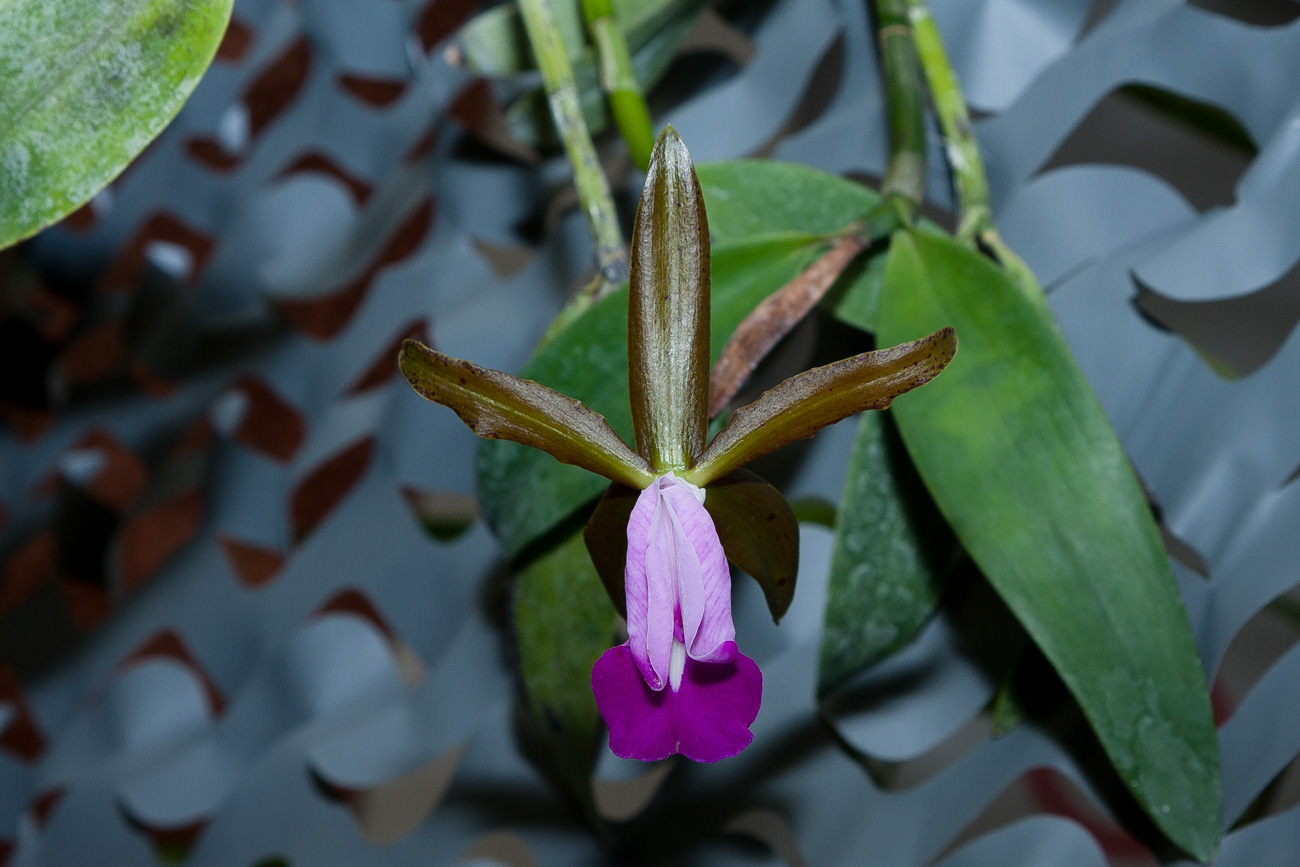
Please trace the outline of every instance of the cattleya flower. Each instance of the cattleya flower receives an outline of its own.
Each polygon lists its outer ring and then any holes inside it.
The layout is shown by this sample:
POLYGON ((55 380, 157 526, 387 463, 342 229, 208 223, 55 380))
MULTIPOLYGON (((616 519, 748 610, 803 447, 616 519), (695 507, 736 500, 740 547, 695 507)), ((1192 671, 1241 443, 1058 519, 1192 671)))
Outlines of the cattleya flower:
POLYGON ((598 708, 610 730, 610 748, 621 757, 654 760, 678 753, 696 761, 711 762, 737 754, 753 740, 750 728, 760 707, 762 679, 755 662, 738 651, 732 617, 729 560, 759 581, 774 619, 779 621, 793 597, 798 557, 798 527, 790 507, 773 487, 740 467, 745 463, 861 411, 886 407, 895 397, 934 378, 954 356, 957 341, 950 327, 911 343, 859 355, 790 378, 738 411, 708 443, 710 271, 708 226, 699 184, 684 144, 670 126, 656 142, 634 225, 628 315, 629 388, 636 450, 630 449, 600 414, 542 385, 448 356, 408 339, 399 358, 401 371, 422 396, 452 408, 478 436, 507 439, 541 449, 559 460, 602 475, 612 482, 587 524, 584 540, 613 604, 626 616, 628 641, 603 653, 592 670, 592 687, 598 708))

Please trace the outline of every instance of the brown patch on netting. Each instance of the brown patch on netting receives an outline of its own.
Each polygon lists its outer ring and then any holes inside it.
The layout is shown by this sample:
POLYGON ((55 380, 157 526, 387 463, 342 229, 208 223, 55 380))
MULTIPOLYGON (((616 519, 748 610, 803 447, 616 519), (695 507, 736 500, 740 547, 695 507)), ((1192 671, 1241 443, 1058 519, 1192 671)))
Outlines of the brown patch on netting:
POLYGON ((13 667, 7 664, 0 664, 0 702, 11 707, 11 715, 0 733, 0 749, 28 763, 36 760, 45 752, 46 742, 37 725, 13 667))
POLYGON ((329 157, 318 151, 310 151, 302 154, 278 174, 278 178, 284 178, 299 174, 323 174, 339 182, 347 189, 358 206, 365 206, 372 192, 371 186, 345 170, 329 157))
POLYGON ((251 589, 258 589, 269 584, 276 578, 286 561, 284 554, 276 550, 243 542, 222 533, 218 540, 228 564, 241 584, 251 589))
POLYGON ((213 239, 206 234, 188 225, 170 213, 158 212, 148 217, 143 224, 123 247, 114 261, 105 271, 99 280, 99 288, 106 290, 118 290, 134 288, 141 278, 150 245, 159 242, 177 246, 185 250, 190 256, 190 267, 184 279, 193 283, 202 272, 215 246, 213 239))
POLYGON ((164 630, 157 633, 140 645, 119 664, 118 670, 123 671, 143 662, 157 659, 177 662, 193 675, 203 689, 212 716, 219 716, 224 712, 225 702, 224 697, 214 682, 188 648, 181 637, 174 630, 164 630))
POLYGON ((66 345, 55 361, 56 368, 70 383, 85 385, 101 382, 114 376, 125 368, 127 350, 125 324, 120 320, 112 320, 89 327, 66 345))
POLYGON ((305 425, 301 414, 261 380, 250 376, 239 380, 233 387, 241 392, 248 403, 234 435, 235 439, 243 445, 273 460, 283 463, 292 459, 305 440, 305 425))
POLYGON ((242 60, 246 55, 253 41, 253 31, 236 16, 232 16, 226 31, 215 55, 215 60, 233 63, 242 60))
POLYGON ((266 67, 245 92, 241 102, 247 113, 248 141, 240 153, 231 154, 220 141, 210 136, 190 139, 186 146, 191 156, 214 170, 226 171, 241 163, 249 145, 281 114, 289 107, 307 82, 311 70, 312 56, 310 44, 305 37, 301 37, 287 48, 266 67))
POLYGON ((343 614, 357 617, 370 624, 391 643, 396 642, 396 636, 388 622, 365 593, 355 588, 344 588, 318 607, 310 616, 314 619, 332 615, 343 614))
POLYGON ((18 547, 9 557, 0 573, 0 616, 6 615, 31 597, 45 584, 56 576, 59 566, 59 556, 57 534, 52 530, 46 530, 35 535, 18 547))
POLYGON ((373 282, 382 269, 398 263, 412 255, 420 246, 433 223, 435 209, 432 197, 426 197, 392 234, 370 267, 354 281, 341 290, 322 297, 303 299, 282 299, 275 302, 282 314, 303 333, 318 340, 327 340, 338 334, 347 324, 368 293, 373 282))
POLYGON ((377 108, 385 108, 399 100, 406 90, 407 82, 403 80, 370 77, 349 73, 345 73, 338 76, 338 82, 341 88, 362 102, 377 108))
POLYGON ((88 201, 62 219, 58 225, 74 233, 82 233, 91 230, 97 221, 97 215, 92 204, 88 201))
POLYGON ((0 417, 10 426, 20 441, 29 444, 34 442, 44 435, 53 425, 53 415, 49 410, 23 407, 0 401, 0 417))
POLYGON ((413 163, 431 154, 437 141, 437 126, 432 124, 408 150, 402 159, 406 162, 413 163))
POLYGON ((427 345, 429 341, 425 320, 419 319, 409 324, 381 349, 369 366, 346 391, 347 396, 353 396, 388 383, 397 373, 397 356, 403 342, 407 339, 417 339, 427 345))
POLYGON ((137 500, 144 491, 149 479, 149 472, 144 462, 139 456, 105 429, 91 429, 75 442, 68 451, 93 450, 103 457, 103 463, 88 481, 76 485, 92 498, 112 512, 120 514, 128 510, 137 500))
POLYGON ((127 824, 150 841, 159 863, 180 863, 185 860, 210 822, 207 818, 174 826, 154 825, 131 813, 125 804, 119 803, 118 808, 127 824))
POLYGON ((476 12, 480 4, 480 0, 431 0, 422 9, 414 26, 426 53, 453 33, 476 12))
POLYGON ((361 480, 369 468, 374 449, 374 437, 366 437, 324 461, 294 487, 290 500, 290 514, 295 540, 300 542, 322 522, 361 480))
POLYGON ((82 580, 68 579, 59 581, 59 589, 68 618, 76 630, 83 633, 89 632, 101 624, 113 610, 114 604, 112 599, 102 587, 82 580))
POLYGON ((128 519, 121 532, 120 561, 123 591, 129 593, 142 586, 197 534, 204 516, 204 502, 200 491, 191 488, 143 510, 128 519))
POLYGON ((28 804, 28 809, 35 825, 42 829, 47 825, 55 809, 67 793, 65 787, 58 786, 38 793, 28 804))

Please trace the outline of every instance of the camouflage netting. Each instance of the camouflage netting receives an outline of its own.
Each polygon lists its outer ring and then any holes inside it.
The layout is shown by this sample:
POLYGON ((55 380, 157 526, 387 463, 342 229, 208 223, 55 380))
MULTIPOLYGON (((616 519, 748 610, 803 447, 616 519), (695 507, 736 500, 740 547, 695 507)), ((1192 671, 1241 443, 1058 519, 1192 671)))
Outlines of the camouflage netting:
MULTIPOLYGON (((394 349, 408 335, 489 366, 517 370, 590 259, 582 222, 547 209, 567 173, 560 160, 531 166, 471 141, 491 125, 490 88, 447 64, 439 46, 478 6, 469 0, 241 0, 218 60, 176 122, 108 191, 8 261, 0 345, 10 370, 0 400, 0 533, 0 863, 19 865, 289 865, 598 864, 607 856, 517 747, 495 542, 480 521, 450 540, 434 534, 472 506, 474 439, 450 413, 427 406, 395 373, 394 349)), ((1175 0, 1128 0, 1102 12, 1083 0, 943 0, 933 5, 974 109, 1003 234, 1040 276, 1071 345, 1159 507, 1206 670, 1216 677, 1227 821, 1255 820, 1226 837, 1219 865, 1277 863, 1277 852, 1300 852, 1300 813, 1284 771, 1300 749, 1300 649, 1276 602, 1300 581, 1300 344, 1291 332, 1300 310, 1300 22, 1258 27, 1175 0), (1134 83, 1228 111, 1259 150, 1224 159, 1244 171, 1222 207, 1198 211, 1196 195, 1141 167, 1065 160, 1072 134, 1134 83)), ((863 684, 871 698, 835 718, 857 761, 822 727, 812 698, 831 540, 828 529, 805 525, 799 596, 778 630, 752 587, 738 585, 736 623, 767 681, 753 748, 718 767, 601 762, 597 801, 610 819, 629 820, 630 860, 697 864, 956 865, 1152 863, 1146 847, 1123 830, 1074 751, 1039 724, 990 740, 982 711, 997 685, 966 650, 961 612, 949 610, 863 684)), ((754 45, 743 66, 684 58, 680 79, 708 70, 704 85, 666 113, 700 162, 760 153, 845 173, 880 175, 886 138, 872 35, 859 0, 779 0, 737 14, 754 45)), ((852 428, 839 425, 802 454, 786 492, 837 499, 852 428)), ((937 209, 949 203, 937 144, 931 186, 937 209)), ((618 184, 633 197, 640 182, 624 170, 618 184)))

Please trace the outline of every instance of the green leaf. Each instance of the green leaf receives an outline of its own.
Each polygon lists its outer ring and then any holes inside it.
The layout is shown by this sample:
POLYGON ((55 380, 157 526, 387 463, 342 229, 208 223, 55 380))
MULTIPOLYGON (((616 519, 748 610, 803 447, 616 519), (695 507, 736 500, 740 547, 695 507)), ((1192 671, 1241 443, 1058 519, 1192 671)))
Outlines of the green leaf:
POLYGON ((870 412, 861 416, 848 464, 835 532, 818 675, 818 693, 825 694, 871 665, 910 643, 931 616, 959 549, 953 535, 923 485, 902 444, 890 412, 870 412))
MULTIPOLYGON (((601 477, 560 463, 536 450, 505 442, 483 442, 478 455, 478 488, 483 515, 501 540, 508 556, 514 556, 585 504, 599 497, 608 484, 601 477)), ((633 436, 627 384, 626 314, 628 301, 626 291, 617 291, 598 302, 543 348, 521 372, 521 376, 551 386, 600 413, 626 441, 633 436)), ((711 346, 720 348, 742 318, 764 298, 800 271, 814 253, 807 235, 791 234, 713 248, 711 346)))
POLYGON ((881 201, 877 192, 854 181, 807 166, 786 162, 762 160, 738 160, 698 165, 697 171, 709 216, 710 229, 716 242, 727 242, 774 233, 801 232, 822 236, 838 232, 865 215, 881 201))
POLYGON ((737 410, 684 477, 702 487, 747 463, 864 410, 887 408, 896 397, 925 384, 939 374, 954 356, 957 346, 953 329, 944 327, 923 338, 889 348, 868 352, 804 372, 782 382, 745 407, 737 410))
POLYGON ((629 390, 637 451, 649 462, 656 475, 688 467, 704 447, 708 418, 710 342, 709 235, 703 201, 687 149, 671 125, 662 132, 655 146, 634 223, 631 254, 628 325, 629 390))
POLYGON ((1059 334, 1044 299, 1023 294, 997 266, 953 240, 906 231, 895 235, 886 269, 879 319, 880 338, 887 341, 951 323, 961 335, 962 351, 939 382, 896 403, 894 415, 917 468, 962 543, 1069 687, 1120 775, 1146 811, 1171 840, 1202 861, 1210 861, 1218 847, 1222 814, 1217 741, 1205 681, 1189 626, 1154 520, 1128 461, 1097 400, 1059 334))
POLYGON ((774 621, 779 622, 788 609, 795 591, 798 563, 799 541, 798 522, 790 506, 779 491, 752 472, 738 470, 707 485, 704 505, 713 520, 728 560, 755 579, 762 590, 774 621))
POLYGON ((535 382, 450 357, 409 338, 403 342, 398 361, 400 370, 416 391, 429 400, 452 409, 476 435, 489 439, 505 439, 542 451, 561 461, 630 485, 645 486, 653 479, 648 465, 623 442, 602 417, 577 401, 535 382))
POLYGON ((595 572, 580 533, 573 533, 552 549, 531 562, 517 577, 513 598, 513 626, 525 707, 534 737, 544 749, 546 766, 592 817, 595 813, 592 803, 591 776, 604 728, 591 689, 591 668, 604 651, 618 642, 618 619, 595 572))
MULTIPOLYGON (((849 179, 804 165, 769 160, 738 160, 698 165, 697 170, 708 211, 711 232, 716 242, 728 242, 767 234, 801 232, 825 238, 843 231, 853 223, 863 219, 882 202, 878 192, 849 179)), ((873 332, 885 257, 868 253, 849 267, 822 304, 840 321, 865 331, 873 332)), ((931 221, 922 218, 916 223, 923 232, 942 234, 943 230, 931 221)))
POLYGON ((179 111, 213 57, 229 19, 233 0, 115 0, 6 0, 0 4, 0 248, 6 247, 52 224, 90 199, 126 167, 179 111))

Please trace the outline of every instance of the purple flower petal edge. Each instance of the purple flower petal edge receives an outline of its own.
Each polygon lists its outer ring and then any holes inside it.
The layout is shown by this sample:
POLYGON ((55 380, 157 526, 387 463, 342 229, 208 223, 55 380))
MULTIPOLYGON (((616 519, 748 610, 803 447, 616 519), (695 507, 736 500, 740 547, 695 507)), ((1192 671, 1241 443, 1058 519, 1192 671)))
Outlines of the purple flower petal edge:
POLYGON ((597 705, 610 731, 610 749, 618 756, 653 762, 678 752, 693 761, 710 763, 739 754, 754 738, 749 729, 761 705, 762 674, 753 660, 736 651, 733 641, 723 652, 733 655, 729 662, 711 663, 687 658, 679 690, 652 690, 646 683, 626 643, 606 651, 592 669, 592 686, 597 705))

